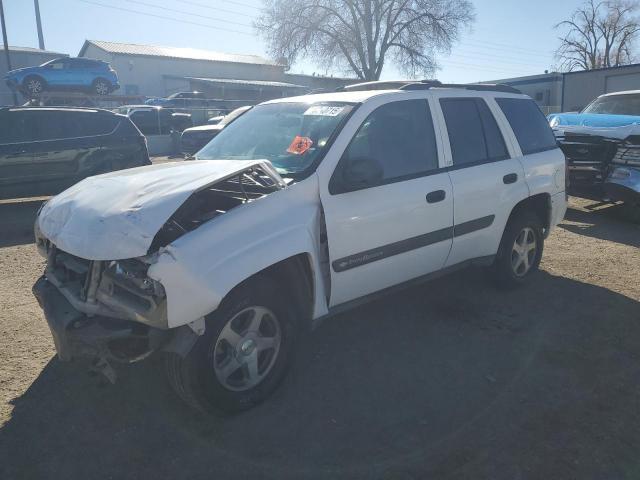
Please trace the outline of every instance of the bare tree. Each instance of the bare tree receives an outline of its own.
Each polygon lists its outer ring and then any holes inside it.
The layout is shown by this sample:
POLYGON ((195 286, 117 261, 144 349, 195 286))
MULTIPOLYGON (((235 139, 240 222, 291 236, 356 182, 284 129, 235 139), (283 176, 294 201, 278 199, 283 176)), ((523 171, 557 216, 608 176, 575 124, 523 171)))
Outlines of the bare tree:
POLYGON ((285 59, 290 65, 301 56, 309 57, 328 68, 336 68, 344 72, 353 71, 358 78, 365 80, 378 80, 386 61, 390 59, 405 73, 414 76, 420 74, 427 76, 432 75, 437 68, 436 53, 440 52, 449 53, 453 44, 459 39, 462 28, 471 24, 475 18, 473 6, 469 0, 265 0, 263 13, 255 25, 268 42, 270 53, 274 58, 285 59))
POLYGON ((561 70, 570 71, 578 69, 586 70, 624 65, 633 62, 633 50, 634 42, 640 31, 640 23, 636 16, 637 2, 620 0, 608 1, 588 0, 574 12, 571 18, 556 25, 556 28, 566 28, 566 34, 560 38, 560 45, 556 52, 556 57, 559 61, 561 70))

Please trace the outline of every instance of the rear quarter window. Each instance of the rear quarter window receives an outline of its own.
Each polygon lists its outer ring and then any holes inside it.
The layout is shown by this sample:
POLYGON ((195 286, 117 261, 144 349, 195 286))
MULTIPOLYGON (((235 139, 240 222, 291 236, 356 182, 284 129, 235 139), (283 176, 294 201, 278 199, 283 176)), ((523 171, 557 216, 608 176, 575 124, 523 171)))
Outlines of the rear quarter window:
POLYGON ((513 98, 496 98, 496 101, 509 122, 524 155, 532 154, 557 148, 557 142, 547 120, 535 102, 529 99, 513 98))

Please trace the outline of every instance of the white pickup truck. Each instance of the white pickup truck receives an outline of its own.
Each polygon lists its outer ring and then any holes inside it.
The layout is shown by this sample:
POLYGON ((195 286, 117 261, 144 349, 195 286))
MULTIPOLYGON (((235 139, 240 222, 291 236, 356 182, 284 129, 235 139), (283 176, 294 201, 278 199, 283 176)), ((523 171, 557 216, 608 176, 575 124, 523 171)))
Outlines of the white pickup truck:
POLYGON ((265 399, 282 379, 301 332, 326 317, 382 293, 470 265, 488 266, 500 284, 512 287, 526 282, 540 262, 544 239, 566 212, 565 160, 544 117, 534 102, 510 87, 485 85, 444 85, 435 81, 361 83, 338 92, 279 99, 260 104, 231 124, 197 154, 195 160, 142 167, 88 178, 47 202, 36 219, 36 245, 47 258, 46 272, 33 288, 49 323, 60 359, 87 357, 112 380, 116 375, 110 363, 140 361, 156 351, 164 351, 169 380, 180 396, 197 409, 243 410, 265 399))

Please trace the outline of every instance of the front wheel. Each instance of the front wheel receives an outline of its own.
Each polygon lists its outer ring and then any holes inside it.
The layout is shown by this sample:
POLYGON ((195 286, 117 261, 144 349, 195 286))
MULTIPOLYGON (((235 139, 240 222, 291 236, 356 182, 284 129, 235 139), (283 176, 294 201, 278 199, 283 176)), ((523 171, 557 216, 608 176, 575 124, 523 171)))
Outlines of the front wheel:
POLYGON ((512 288, 522 285, 538 268, 541 260, 544 244, 543 228, 540 219, 535 213, 528 211, 522 211, 513 216, 509 221, 505 229, 493 267, 493 274, 498 284, 503 287, 512 288))
POLYGON ((27 94, 31 98, 35 98, 41 95, 45 88, 45 83, 43 79, 37 76, 29 76, 24 80, 23 85, 23 89, 27 94))
POLYGON ((290 309, 270 280, 262 277, 257 277, 230 294, 217 311, 207 317, 205 334, 198 341, 186 358, 170 353, 166 357, 166 365, 169 382, 180 397, 193 407, 202 411, 215 411, 236 412, 248 409, 266 399, 276 388, 284 376, 293 352, 297 328, 290 309))

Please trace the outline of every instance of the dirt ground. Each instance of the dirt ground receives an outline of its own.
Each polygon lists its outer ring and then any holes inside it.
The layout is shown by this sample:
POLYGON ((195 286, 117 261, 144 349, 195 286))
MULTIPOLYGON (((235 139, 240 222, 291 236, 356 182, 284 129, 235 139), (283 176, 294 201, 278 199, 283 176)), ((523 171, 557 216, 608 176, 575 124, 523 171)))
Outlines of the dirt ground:
POLYGON ((573 199, 565 220, 548 239, 541 270, 528 288, 506 293, 495 290, 480 270, 469 270, 386 298, 331 319, 310 335, 282 387, 263 406, 231 418, 204 418, 188 410, 170 391, 157 358, 120 371, 120 381, 114 386, 86 373, 85 366, 57 361, 50 335, 30 288, 44 267, 31 242, 31 226, 39 201, 0 202, 0 454, 0 479, 292 478, 443 479, 640 479, 640 225, 625 221, 623 209, 573 199))

